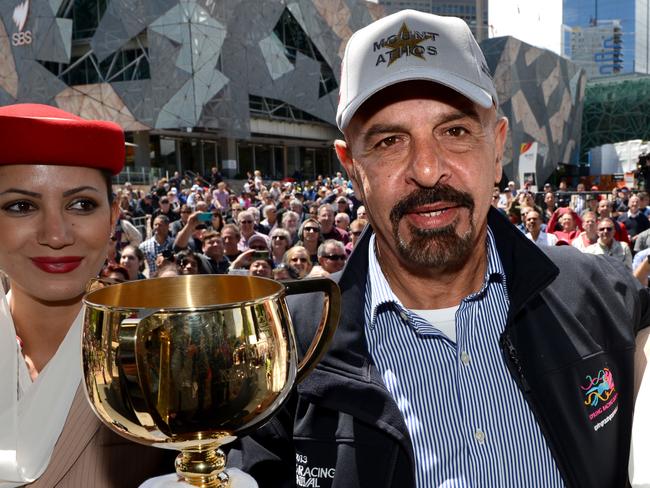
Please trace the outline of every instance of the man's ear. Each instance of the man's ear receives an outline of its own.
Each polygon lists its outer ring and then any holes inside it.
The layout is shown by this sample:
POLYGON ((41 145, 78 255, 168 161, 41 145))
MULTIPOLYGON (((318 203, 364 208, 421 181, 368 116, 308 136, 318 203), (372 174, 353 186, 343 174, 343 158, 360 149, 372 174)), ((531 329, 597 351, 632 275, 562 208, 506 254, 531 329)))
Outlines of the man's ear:
POLYGON ((360 189, 360 183, 357 178, 355 163, 346 141, 337 139, 334 143, 334 147, 339 161, 344 168, 348 177, 352 182, 356 194, 361 196, 360 189))
POLYGON ((508 118, 502 117, 497 120, 495 127, 495 147, 496 149, 495 154, 496 158, 495 171, 495 183, 498 184, 501 180, 503 172, 502 161, 508 133, 508 118))

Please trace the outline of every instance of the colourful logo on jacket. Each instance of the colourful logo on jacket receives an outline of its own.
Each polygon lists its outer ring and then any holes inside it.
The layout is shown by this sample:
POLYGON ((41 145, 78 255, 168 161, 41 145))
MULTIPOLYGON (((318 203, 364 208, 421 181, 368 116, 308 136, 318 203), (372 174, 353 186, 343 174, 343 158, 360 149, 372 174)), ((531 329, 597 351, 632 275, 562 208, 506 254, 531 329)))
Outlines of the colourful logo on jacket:
POLYGON ((615 388, 615 384, 613 374, 609 368, 602 368, 596 376, 586 375, 585 380, 585 384, 580 386, 580 388, 584 395, 584 404, 587 408, 589 413, 589 420, 594 422, 594 430, 597 431, 611 421, 617 413, 618 409, 617 401, 618 393, 615 388))

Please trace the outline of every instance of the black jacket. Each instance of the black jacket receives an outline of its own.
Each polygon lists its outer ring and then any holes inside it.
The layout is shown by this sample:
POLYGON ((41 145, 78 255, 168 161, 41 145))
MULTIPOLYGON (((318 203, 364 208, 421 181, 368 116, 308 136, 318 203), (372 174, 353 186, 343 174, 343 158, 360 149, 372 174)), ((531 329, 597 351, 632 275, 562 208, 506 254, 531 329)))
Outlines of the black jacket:
MULTIPOLYGON (((539 424, 567 486, 598 488, 624 487, 626 483, 633 401, 633 359, 636 331, 650 323, 648 293, 633 278, 629 272, 603 256, 586 255, 568 246, 549 248, 546 255, 493 209, 488 219, 507 278, 510 306, 506 328, 500 340, 504 362, 517 382, 539 424), (596 377, 602 371, 610 371, 610 384, 595 391, 603 396, 595 407, 590 404, 589 376, 596 377)), ((367 352, 363 308, 367 269, 369 232, 364 235, 339 279, 343 302, 340 324, 331 347, 317 368, 298 386, 289 404, 269 423, 252 436, 237 442, 229 456, 229 462, 252 474, 261 486, 414 487, 414 453, 404 421, 367 352)), ((292 308, 292 318, 301 349, 305 351, 316 325, 320 297, 299 298, 292 308)))

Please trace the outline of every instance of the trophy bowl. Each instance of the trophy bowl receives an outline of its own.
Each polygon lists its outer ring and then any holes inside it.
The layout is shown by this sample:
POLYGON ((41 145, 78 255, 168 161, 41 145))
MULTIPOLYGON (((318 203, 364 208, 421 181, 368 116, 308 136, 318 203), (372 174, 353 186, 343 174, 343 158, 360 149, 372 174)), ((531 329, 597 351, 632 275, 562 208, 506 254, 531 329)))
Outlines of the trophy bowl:
POLYGON ((180 479, 197 487, 227 487, 229 483, 225 471, 225 456, 219 447, 267 422, 287 399, 294 384, 306 376, 322 356, 334 333, 340 313, 340 293, 337 285, 327 278, 284 282, 250 276, 212 275, 192 275, 127 282, 98 289, 86 294, 83 334, 83 365, 87 397, 95 413, 109 428, 130 440, 152 446, 182 451, 176 459, 176 471, 180 479), (298 360, 295 337, 284 296, 312 292, 324 292, 323 315, 312 343, 302 360, 298 360))

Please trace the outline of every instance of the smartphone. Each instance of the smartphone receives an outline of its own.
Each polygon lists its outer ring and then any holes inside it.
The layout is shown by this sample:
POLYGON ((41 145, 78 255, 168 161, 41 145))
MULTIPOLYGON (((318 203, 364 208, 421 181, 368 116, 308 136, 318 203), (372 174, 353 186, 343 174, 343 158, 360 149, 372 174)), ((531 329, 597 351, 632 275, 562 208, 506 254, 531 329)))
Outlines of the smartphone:
POLYGON ((212 218, 212 213, 210 212, 201 212, 197 217, 198 220, 204 222, 211 222, 212 218))
POLYGON ((253 253, 253 259, 256 260, 261 260, 259 259, 268 260, 269 258, 269 251, 259 250, 258 250, 253 253))

